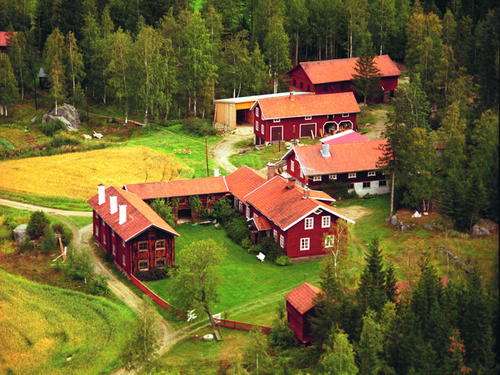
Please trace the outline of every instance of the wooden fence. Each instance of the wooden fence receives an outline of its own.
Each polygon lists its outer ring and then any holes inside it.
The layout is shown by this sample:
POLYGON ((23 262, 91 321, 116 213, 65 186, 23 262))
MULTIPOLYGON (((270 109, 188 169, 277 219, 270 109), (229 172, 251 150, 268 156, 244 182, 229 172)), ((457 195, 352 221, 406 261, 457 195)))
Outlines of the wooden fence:
POLYGON ((159 296, 133 275, 129 274, 128 277, 132 283, 150 298, 154 302, 163 309, 170 310, 178 314, 182 313, 168 302, 159 296))
POLYGON ((231 320, 223 319, 215 319, 215 322, 217 326, 222 327, 229 329, 244 331, 250 331, 256 329, 260 330, 263 334, 269 334, 271 331, 271 327, 264 326, 241 322, 231 320))

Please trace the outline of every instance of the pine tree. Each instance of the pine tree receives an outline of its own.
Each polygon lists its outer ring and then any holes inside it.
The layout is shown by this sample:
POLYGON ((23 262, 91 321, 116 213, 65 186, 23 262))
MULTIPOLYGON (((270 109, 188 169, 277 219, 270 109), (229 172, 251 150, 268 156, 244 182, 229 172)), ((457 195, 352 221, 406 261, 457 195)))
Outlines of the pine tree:
POLYGON ((353 77, 353 81, 356 88, 356 91, 362 95, 364 104, 366 105, 368 99, 375 99, 380 93, 380 73, 375 64, 374 56, 365 55, 358 58, 355 67, 355 73, 353 77))
POLYGON ((345 16, 347 24, 347 43, 346 41, 347 56, 350 57, 367 55, 371 55, 373 52, 372 36, 368 28, 368 20, 370 16, 368 4, 367 0, 351 0, 353 1, 343 2, 345 16))
POLYGON ((12 104, 17 100, 18 96, 18 89, 17 84, 10 60, 8 55, 0 52, 0 116, 8 116, 8 106, 12 104))
POLYGON ((51 86, 50 89, 50 95, 55 104, 55 112, 57 115, 58 103, 65 99, 65 86, 66 78, 64 66, 64 52, 65 48, 64 38, 58 28, 55 28, 54 30, 47 39, 44 50, 44 58, 50 81, 51 86))
POLYGON ((273 81, 274 93, 278 93, 278 83, 280 76, 290 68, 289 49, 289 40, 283 26, 283 18, 275 15, 270 21, 269 28, 265 36, 264 43, 264 55, 269 66, 271 77, 273 81))
POLYGON ((333 375, 354 375, 358 374, 358 368, 356 367, 354 351, 347 335, 342 331, 333 331, 331 337, 331 343, 327 345, 320 361, 320 366, 323 371, 323 373, 333 375))

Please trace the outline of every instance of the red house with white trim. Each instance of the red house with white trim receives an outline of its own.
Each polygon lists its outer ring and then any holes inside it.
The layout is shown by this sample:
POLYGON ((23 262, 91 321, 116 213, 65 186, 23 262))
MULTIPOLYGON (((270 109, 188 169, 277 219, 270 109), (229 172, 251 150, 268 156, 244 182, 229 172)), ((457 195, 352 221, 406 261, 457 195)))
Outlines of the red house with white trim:
MULTIPOLYGON (((352 81, 355 74, 355 68, 358 58, 343 58, 328 60, 301 62, 287 73, 290 79, 290 90, 312 91, 318 94, 345 92, 356 92, 352 81)), ((374 62, 380 73, 380 81, 381 97, 385 100, 395 92, 401 72, 396 63, 391 59, 389 55, 380 55, 374 57, 374 62)))
POLYGON ((254 127, 255 143, 259 145, 271 142, 286 141, 308 137, 322 137, 342 129, 356 129, 356 116, 360 111, 359 105, 351 92, 335 93, 321 95, 310 94, 300 95, 295 95, 291 92, 289 96, 260 99, 252 107, 254 114, 254 127))
POLYGON ((93 233, 94 239, 114 261, 115 265, 126 273, 135 275, 156 270, 162 270, 175 264, 175 238, 179 234, 160 217, 157 213, 135 194, 118 188, 98 185, 98 194, 91 198, 88 202, 93 209, 93 233))
POLYGON ((290 291, 286 296, 286 306, 288 326, 294 333, 296 337, 301 343, 306 344, 310 343, 313 340, 310 319, 314 312, 315 302, 322 290, 313 285, 306 282, 290 291))

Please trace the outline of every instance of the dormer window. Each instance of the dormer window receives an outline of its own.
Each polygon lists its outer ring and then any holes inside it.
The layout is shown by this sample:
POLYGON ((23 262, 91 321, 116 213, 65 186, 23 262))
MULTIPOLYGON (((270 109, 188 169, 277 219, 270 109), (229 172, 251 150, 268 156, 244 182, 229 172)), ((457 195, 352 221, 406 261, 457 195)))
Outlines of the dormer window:
POLYGON ((368 173, 368 177, 374 177, 376 174, 376 172, 374 171, 369 171, 368 173))
POLYGON ((322 176, 320 175, 315 175, 317 176, 313 176, 313 181, 317 182, 322 180, 322 176))
POLYGON ((348 173, 348 178, 356 178, 356 173, 354 172, 352 173, 348 173))
POLYGON ((330 174, 329 176, 329 180, 337 180, 337 174, 330 174))
POLYGON ((278 123, 282 120, 280 119, 273 119, 274 124, 275 123, 278 123))
POLYGON ((307 120, 311 120, 312 118, 312 116, 305 116, 304 119, 307 120))
POLYGON ((343 113, 342 116, 343 118, 347 118, 351 115, 348 113, 343 113))

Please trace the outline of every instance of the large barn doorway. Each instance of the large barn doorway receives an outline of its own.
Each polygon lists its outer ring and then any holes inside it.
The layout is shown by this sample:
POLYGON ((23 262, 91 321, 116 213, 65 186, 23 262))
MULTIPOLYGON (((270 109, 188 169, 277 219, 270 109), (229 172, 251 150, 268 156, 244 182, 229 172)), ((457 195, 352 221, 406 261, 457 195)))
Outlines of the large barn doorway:
POLYGON ((337 129, 337 124, 334 122, 328 122, 324 124, 324 134, 326 135, 330 135, 335 133, 337 129))
POLYGON ((192 221, 192 212, 190 208, 186 208, 184 209, 179 209, 178 212, 178 220, 180 223, 192 221))
POLYGON ((316 135, 316 124, 300 124, 300 138, 311 137, 315 137, 316 135))
POLYGON ((236 124, 239 125, 247 125, 248 123, 248 110, 244 109, 242 109, 236 111, 236 124))
POLYGON ((339 124, 339 130, 342 131, 349 130, 353 129, 353 123, 349 120, 345 120, 347 121, 341 121, 339 124))
POLYGON ((272 126, 271 129, 271 141, 274 142, 280 141, 283 140, 283 127, 281 126, 272 126))

